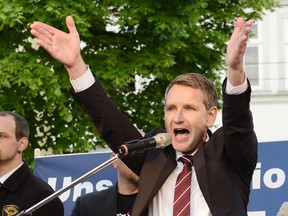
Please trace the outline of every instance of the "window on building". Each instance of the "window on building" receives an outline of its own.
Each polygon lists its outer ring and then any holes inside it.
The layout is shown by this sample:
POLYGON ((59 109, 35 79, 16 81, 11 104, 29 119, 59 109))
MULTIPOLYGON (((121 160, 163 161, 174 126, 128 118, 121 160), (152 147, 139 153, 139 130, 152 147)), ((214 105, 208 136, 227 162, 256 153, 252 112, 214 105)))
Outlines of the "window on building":
POLYGON ((256 23, 254 23, 251 27, 251 34, 252 34, 249 39, 248 46, 246 49, 244 59, 244 67, 246 74, 250 81, 251 85, 255 86, 259 86, 259 38, 258 31, 259 25, 256 23))
POLYGON ((246 50, 244 59, 245 63, 245 70, 246 74, 250 81, 251 85, 252 85, 256 86, 259 85, 259 67, 258 60, 259 52, 258 47, 247 47, 246 50))
POLYGON ((258 25, 257 24, 253 24, 251 27, 251 30, 252 34, 250 38, 253 39, 257 39, 258 37, 258 25))

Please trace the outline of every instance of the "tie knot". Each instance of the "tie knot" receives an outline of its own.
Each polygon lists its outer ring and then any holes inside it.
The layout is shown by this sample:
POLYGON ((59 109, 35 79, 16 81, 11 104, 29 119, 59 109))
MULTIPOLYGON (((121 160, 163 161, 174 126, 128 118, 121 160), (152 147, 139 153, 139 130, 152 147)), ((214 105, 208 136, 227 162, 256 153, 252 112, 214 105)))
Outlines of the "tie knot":
POLYGON ((191 155, 184 155, 180 157, 179 156, 179 160, 184 164, 188 164, 188 165, 192 166, 193 160, 193 159, 191 155))

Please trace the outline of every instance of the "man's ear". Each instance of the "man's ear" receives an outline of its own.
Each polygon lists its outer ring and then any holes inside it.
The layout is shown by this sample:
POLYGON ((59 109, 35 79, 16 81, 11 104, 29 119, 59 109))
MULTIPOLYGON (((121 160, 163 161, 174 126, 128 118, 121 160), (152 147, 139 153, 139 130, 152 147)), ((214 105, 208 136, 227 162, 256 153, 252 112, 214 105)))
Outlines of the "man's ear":
POLYGON ((211 107, 207 114, 208 114, 207 119, 207 126, 208 128, 212 126, 213 126, 214 122, 215 123, 218 111, 217 107, 216 106, 212 106, 214 107, 211 107))
POLYGON ((29 140, 28 142, 28 138, 24 137, 23 137, 17 142, 19 142, 19 146, 18 151, 20 153, 24 151, 28 146, 29 140))

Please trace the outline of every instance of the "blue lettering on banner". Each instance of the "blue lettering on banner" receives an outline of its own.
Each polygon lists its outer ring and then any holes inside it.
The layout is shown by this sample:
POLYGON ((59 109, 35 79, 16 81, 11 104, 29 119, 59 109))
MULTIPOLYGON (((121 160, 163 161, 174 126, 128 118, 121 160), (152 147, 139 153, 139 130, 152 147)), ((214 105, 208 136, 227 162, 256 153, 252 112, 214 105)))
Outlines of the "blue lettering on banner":
MULTIPOLYGON (((69 197, 72 196, 72 201, 74 202, 80 196, 84 194, 90 193, 94 191, 99 191, 104 190, 112 186, 113 184, 113 182, 111 180, 107 179, 103 179, 93 184, 93 183, 89 181, 80 182, 79 184, 75 185, 75 187, 66 191, 62 193, 59 197, 62 201, 63 202, 67 202, 65 201, 69 200, 69 197)), ((72 178, 71 176, 69 177, 64 177, 63 180, 63 184, 61 188, 65 188, 72 183, 72 178)), ((57 182, 57 178, 50 178, 52 177, 48 178, 48 184, 55 190, 57 182)))
POLYGON ((286 176, 288 172, 288 156, 287 158, 288 150, 288 141, 279 141, 277 142, 265 142, 259 143, 258 154, 258 162, 255 168, 251 184, 251 193, 248 207, 249 213, 255 212, 255 214, 249 214, 249 216, 276 216, 279 209, 283 202, 288 201, 288 188, 286 176))
MULTIPOLYGON (((277 142, 265 142, 259 143, 258 155, 258 162, 254 172, 251 184, 251 193, 248 208, 248 216, 272 216, 276 215, 282 203, 288 200, 288 188, 286 176, 288 165, 288 141, 281 141, 277 142)), ((107 161, 112 156, 110 151, 105 153, 92 153, 76 154, 62 155, 39 157, 35 159, 35 165, 34 170, 35 174, 50 184, 55 191, 62 189, 68 185, 76 179, 90 171, 99 165, 107 161)), ((65 209, 65 216, 70 215, 75 202, 78 197, 87 193, 104 190, 111 186, 116 182, 117 174, 113 166, 109 166, 70 189, 61 194, 59 197, 63 201, 65 209)))
MULTIPOLYGON (((72 154, 49 156, 39 157, 35 158, 34 173, 45 181, 48 182, 55 191, 65 188, 71 183, 80 177, 81 177, 93 169, 105 162, 111 158, 111 152, 107 152, 103 153, 94 153, 72 154)), ((62 201, 64 205, 65 211, 65 216, 70 216, 74 203, 78 197, 84 194, 96 191, 100 191, 112 186, 116 182, 117 178, 117 173, 113 166, 111 165, 100 171, 94 175, 86 179, 83 179, 83 181, 71 188, 62 193, 59 197, 62 201)))

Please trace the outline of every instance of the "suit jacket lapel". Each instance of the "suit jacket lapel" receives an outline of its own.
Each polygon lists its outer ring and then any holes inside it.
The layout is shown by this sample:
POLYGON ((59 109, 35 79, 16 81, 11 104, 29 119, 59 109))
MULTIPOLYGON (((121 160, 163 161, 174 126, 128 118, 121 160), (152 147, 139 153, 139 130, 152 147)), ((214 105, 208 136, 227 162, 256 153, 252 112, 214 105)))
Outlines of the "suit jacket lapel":
POLYGON ((206 201, 210 209, 211 209, 211 199, 209 189, 208 179, 206 171, 206 165, 204 155, 204 147, 205 146, 201 145, 196 153, 193 157, 193 162, 197 178, 199 186, 206 201))
POLYGON ((139 192, 135 202, 133 210, 132 215, 140 215, 146 209, 153 198, 166 180, 177 164, 175 160, 175 152, 172 147, 168 146, 159 154, 152 154, 148 155, 144 165, 140 173, 145 173, 140 177, 139 188, 139 192))

